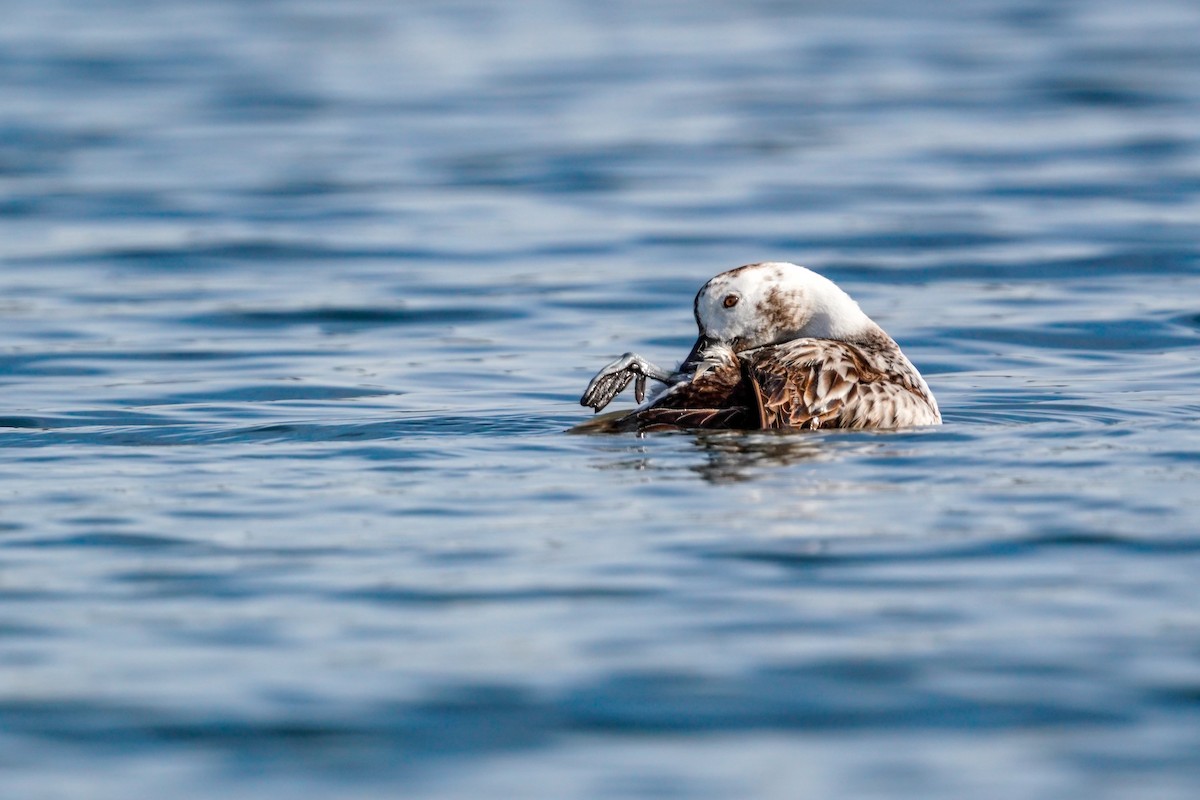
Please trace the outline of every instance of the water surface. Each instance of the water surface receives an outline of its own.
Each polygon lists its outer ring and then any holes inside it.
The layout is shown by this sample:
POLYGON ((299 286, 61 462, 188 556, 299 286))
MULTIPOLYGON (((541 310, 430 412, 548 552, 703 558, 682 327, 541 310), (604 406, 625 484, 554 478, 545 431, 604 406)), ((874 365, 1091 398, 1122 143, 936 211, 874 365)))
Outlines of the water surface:
POLYGON ((570 797, 1193 798, 1200 789, 1200 521, 1194 500, 1200 469, 1200 11, 1185 1, 904 3, 492 3, 116 2, 104 11, 70 1, 0 4, 0 538, 0 767, 7 791, 25 797, 570 797), (694 336, 691 295, 714 272, 768 258, 804 262, 834 279, 903 344, 937 393, 947 424, 937 429, 874 433, 564 436, 588 415, 576 400, 595 369, 628 349, 665 364, 683 357, 694 336))

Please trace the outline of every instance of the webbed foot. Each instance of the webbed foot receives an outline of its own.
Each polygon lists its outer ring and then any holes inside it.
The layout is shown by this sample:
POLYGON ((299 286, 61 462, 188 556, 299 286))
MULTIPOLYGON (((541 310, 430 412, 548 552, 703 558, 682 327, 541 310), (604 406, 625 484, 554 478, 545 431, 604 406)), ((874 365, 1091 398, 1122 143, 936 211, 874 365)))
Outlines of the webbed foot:
POLYGON ((597 411, 601 410, 629 385, 630 381, 635 381, 635 398, 639 404, 645 399, 647 378, 651 378, 661 381, 669 380, 671 374, 633 353, 626 353, 600 370, 589 384, 580 400, 581 405, 592 407, 597 411))

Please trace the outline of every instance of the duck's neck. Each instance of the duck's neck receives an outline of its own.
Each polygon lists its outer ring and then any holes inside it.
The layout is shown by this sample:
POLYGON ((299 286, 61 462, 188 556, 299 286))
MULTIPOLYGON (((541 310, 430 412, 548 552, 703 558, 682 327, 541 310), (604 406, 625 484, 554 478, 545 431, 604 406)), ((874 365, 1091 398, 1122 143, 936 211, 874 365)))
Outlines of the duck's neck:
POLYGON ((852 298, 830 281, 818 275, 822 289, 811 297, 813 312, 802 332, 802 336, 847 341, 855 341, 872 337, 877 333, 885 335, 880 327, 866 315, 852 298))

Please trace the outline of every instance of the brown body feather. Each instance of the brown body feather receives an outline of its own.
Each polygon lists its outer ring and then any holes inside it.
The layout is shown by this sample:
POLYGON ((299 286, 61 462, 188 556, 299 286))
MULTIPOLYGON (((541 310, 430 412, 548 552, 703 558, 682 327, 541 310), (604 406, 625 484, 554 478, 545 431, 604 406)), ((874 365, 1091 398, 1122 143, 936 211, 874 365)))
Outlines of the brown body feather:
POLYGON ((682 377, 652 403, 613 422, 613 430, 657 430, 679 428, 761 429, 892 428, 940 423, 938 408, 925 382, 889 336, 877 329, 857 342, 804 338, 734 354, 726 349, 703 361, 694 373, 682 377))
POLYGON ((891 339, 881 332, 877 335, 856 343, 817 339, 802 339, 746 354, 746 375, 756 390, 760 427, 766 429, 791 428, 891 428, 940 423, 940 414, 925 382, 891 339))

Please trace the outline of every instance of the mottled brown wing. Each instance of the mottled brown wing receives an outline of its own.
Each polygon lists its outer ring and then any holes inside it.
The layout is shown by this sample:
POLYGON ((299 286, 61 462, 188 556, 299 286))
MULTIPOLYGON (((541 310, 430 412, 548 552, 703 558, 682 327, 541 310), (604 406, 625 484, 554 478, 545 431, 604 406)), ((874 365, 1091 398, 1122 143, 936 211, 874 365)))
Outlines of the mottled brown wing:
POLYGON ((672 409, 651 407, 630 412, 611 412, 595 416, 573 428, 568 432, 585 434, 608 433, 646 432, 688 429, 742 429, 757 427, 757 416, 747 408, 672 409))
POLYGON ((744 407, 678 409, 653 407, 636 412, 632 416, 636 418, 636 429, 644 431, 667 430, 685 428, 708 429, 741 429, 754 427, 755 419, 750 409, 744 407))
POLYGON ((696 374, 686 377, 670 387, 647 407, 633 412, 619 424, 629 429, 644 430, 662 430, 675 428, 740 429, 759 427, 753 394, 744 380, 742 363, 730 352, 727 358, 705 362, 704 368, 696 374))
POLYGON ((754 393, 762 429, 869 428, 892 428, 928 422, 932 410, 918 388, 907 376, 884 371, 869 352, 846 342, 818 339, 802 339, 754 352, 747 357, 747 376, 754 393))

